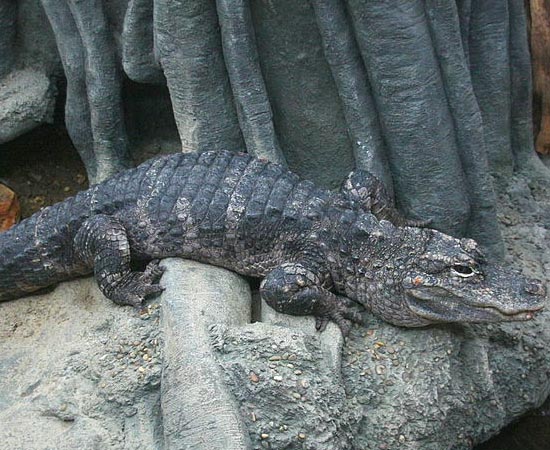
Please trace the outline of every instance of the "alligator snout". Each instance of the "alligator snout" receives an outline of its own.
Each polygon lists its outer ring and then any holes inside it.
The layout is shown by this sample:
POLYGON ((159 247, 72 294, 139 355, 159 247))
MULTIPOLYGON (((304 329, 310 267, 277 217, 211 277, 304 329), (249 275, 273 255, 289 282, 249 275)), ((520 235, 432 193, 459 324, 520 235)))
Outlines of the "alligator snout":
POLYGON ((544 285, 541 281, 534 279, 528 279, 525 284, 524 289, 526 293, 542 297, 546 296, 546 289, 544 285))

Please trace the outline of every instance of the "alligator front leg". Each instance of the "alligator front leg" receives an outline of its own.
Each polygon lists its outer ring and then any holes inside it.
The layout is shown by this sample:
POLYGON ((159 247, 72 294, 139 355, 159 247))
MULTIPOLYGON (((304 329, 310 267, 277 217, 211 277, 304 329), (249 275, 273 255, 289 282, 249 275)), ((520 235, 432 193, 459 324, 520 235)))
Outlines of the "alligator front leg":
POLYGON ((120 220, 115 217, 104 215, 96 215, 85 221, 74 238, 74 245, 77 255, 88 264, 93 265, 96 280, 101 291, 106 297, 119 304, 139 307, 146 297, 152 296, 160 293, 164 289, 156 283, 164 271, 158 266, 159 260, 150 261, 144 272, 132 271, 130 267, 130 248, 125 229, 120 220))
POLYGON ((360 305, 346 297, 338 296, 323 287, 320 277, 301 263, 286 263, 272 270, 261 283, 260 290, 261 295, 268 305, 279 312, 294 315, 312 315, 316 317, 316 327, 319 331, 323 331, 328 321, 332 320, 339 326, 344 336, 348 335, 352 322, 363 324, 362 317, 360 313, 363 309, 360 305))

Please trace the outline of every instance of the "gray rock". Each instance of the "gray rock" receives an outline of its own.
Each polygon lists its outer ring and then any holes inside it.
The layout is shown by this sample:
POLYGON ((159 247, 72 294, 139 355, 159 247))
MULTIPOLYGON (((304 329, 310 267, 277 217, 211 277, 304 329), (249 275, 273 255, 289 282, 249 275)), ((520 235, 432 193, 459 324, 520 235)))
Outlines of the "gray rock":
POLYGON ((61 285, 51 293, 0 304, 0 421, 3 425, 0 429, 1 448, 17 450, 50 449, 63 450, 76 449, 148 449, 160 448, 162 437, 160 418, 160 371, 161 349, 158 325, 158 306, 151 306, 141 314, 129 308, 117 307, 101 295, 92 279, 82 279, 61 285))
MULTIPOLYGON (((117 306, 103 298, 90 278, 62 284, 52 293, 0 304, 0 422, 0 441, 10 449, 54 449, 92 448, 135 449, 187 448, 416 449, 468 449, 498 432, 504 426, 542 403, 549 394, 550 354, 550 310, 528 323, 481 326, 444 326, 408 330, 396 328, 369 316, 365 327, 354 327, 344 348, 337 328, 330 325, 322 335, 314 330, 313 319, 282 316, 264 307, 259 316, 263 322, 250 324, 250 295, 248 286, 240 277, 226 270, 179 260, 168 260, 165 264, 162 324, 156 299, 141 313, 117 306)), ((547 238, 548 185, 527 189, 520 175, 500 197, 500 213, 511 265, 522 268, 527 275, 548 278, 550 267, 550 243, 547 238), (526 204, 519 208, 511 199, 526 204)))
POLYGON ((0 80, 0 144, 7 142, 31 130, 42 123, 53 121, 53 116, 56 90, 52 82, 43 72, 33 69, 24 69, 22 70, 14 70, 0 80))
POLYGON ((38 0, 6 0, 0 8, 0 93, 0 144, 11 140, 29 131, 40 124, 52 122, 56 95, 54 77, 61 73, 59 59, 54 38, 41 6, 38 0))
POLYGON ((549 311, 532 323, 480 326, 446 326, 415 330, 399 329, 371 317, 365 327, 355 327, 344 350, 342 360, 343 381, 323 346, 324 335, 305 333, 301 330, 261 324, 226 331, 223 340, 226 344, 218 357, 227 372, 226 379, 239 401, 256 448, 268 440, 272 448, 340 449, 345 448, 378 449, 467 449, 497 433, 502 427, 543 402, 550 390, 547 374, 550 369, 550 357, 545 350, 550 343, 549 311))

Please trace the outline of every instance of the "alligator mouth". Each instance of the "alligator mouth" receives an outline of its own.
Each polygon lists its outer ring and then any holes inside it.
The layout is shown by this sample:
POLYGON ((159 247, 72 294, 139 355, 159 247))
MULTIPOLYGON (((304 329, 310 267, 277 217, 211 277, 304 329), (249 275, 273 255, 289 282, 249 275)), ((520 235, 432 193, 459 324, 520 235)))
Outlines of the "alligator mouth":
POLYGON ((422 318, 434 322, 472 322, 470 323, 490 322, 525 321, 533 319, 544 307, 543 302, 513 311, 506 311, 494 306, 479 304, 473 304, 469 303, 463 298, 451 296, 449 292, 445 291, 445 295, 437 295, 437 292, 421 289, 408 290, 408 306, 413 313, 422 318))

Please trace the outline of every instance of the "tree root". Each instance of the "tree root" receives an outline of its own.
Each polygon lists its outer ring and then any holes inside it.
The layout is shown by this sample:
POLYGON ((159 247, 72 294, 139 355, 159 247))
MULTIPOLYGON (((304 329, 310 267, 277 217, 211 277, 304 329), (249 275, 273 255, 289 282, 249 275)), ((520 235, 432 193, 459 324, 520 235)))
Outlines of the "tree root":
POLYGON ((128 77, 137 82, 159 84, 165 84, 166 80, 158 62, 155 57, 153 23, 153 0, 129 0, 124 20, 122 35, 122 62, 124 70, 128 77))
POLYGON ((370 172, 383 182, 388 192, 393 196, 393 184, 387 161, 386 152, 375 104, 371 92, 370 83, 346 13, 344 5, 341 0, 313 0, 312 3, 321 35, 325 56, 329 64, 342 104, 354 152, 356 167, 370 172))
POLYGON ((214 0, 157 0, 155 4, 154 27, 159 59, 166 77, 183 151, 227 150, 240 152, 245 148, 235 109, 228 76, 223 58, 216 6, 214 0))
POLYGON ((50 0, 41 0, 53 29, 67 79, 66 124, 70 136, 86 167, 90 183, 100 182, 129 165, 128 146, 124 123, 120 93, 120 82, 115 60, 115 49, 100 0, 81 1, 75 0, 62 1, 50 0))
POLYGON ((496 198, 489 172, 487 154, 484 139, 482 117, 470 80, 469 66, 463 50, 458 12, 454 2, 441 2, 437 0, 426 0, 426 16, 428 20, 434 49, 440 64, 440 71, 446 94, 447 102, 452 116, 458 151, 467 183, 471 211, 468 227, 468 235, 484 243, 495 256, 502 257, 504 251, 496 216, 496 198))
POLYGON ((228 72, 241 129, 248 152, 257 157, 266 159, 283 164, 287 164, 279 145, 274 127, 271 107, 262 75, 255 41, 249 4, 249 0, 217 0, 217 11, 221 29, 221 35, 226 67, 228 72))
POLYGON ((15 48, 17 9, 17 0, 5 0, 0 3, 0 77, 10 72, 15 62, 16 57, 15 48))
POLYGON ((408 218, 415 219, 432 219, 433 227, 451 234, 460 235, 466 232, 470 213, 469 199, 463 181, 462 165, 458 153, 458 146, 438 60, 434 51, 423 1, 417 0, 401 3, 398 8, 389 1, 369 2, 362 0, 347 0, 348 10, 352 19, 358 45, 368 73, 388 151, 394 182, 397 203, 408 218))

